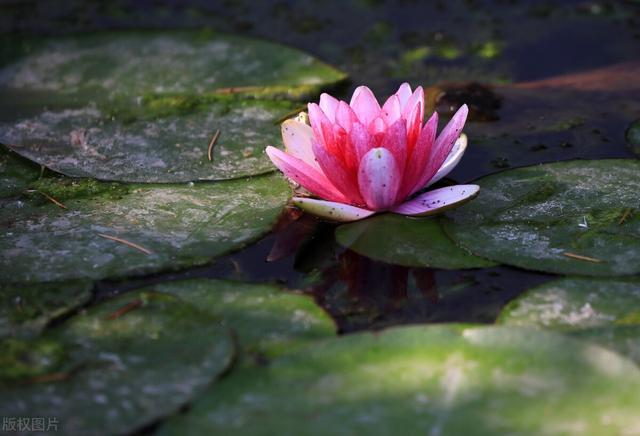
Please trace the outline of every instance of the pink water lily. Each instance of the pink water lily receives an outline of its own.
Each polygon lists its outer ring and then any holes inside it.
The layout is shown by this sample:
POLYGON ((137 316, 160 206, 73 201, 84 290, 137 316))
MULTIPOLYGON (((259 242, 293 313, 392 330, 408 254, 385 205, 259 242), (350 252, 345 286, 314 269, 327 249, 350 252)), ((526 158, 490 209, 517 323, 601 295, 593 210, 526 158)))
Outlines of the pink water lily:
POLYGON ((356 88, 349 104, 326 94, 321 95, 319 105, 311 102, 308 106, 309 125, 299 120, 289 119, 282 124, 282 134, 286 152, 269 145, 266 151, 273 163, 289 178, 320 199, 294 196, 293 202, 302 209, 317 216, 338 221, 354 221, 384 211, 413 216, 422 216, 436 213, 474 197, 479 191, 478 185, 457 185, 434 190, 412 197, 417 192, 446 176, 459 162, 468 144, 462 131, 468 111, 464 104, 436 138, 438 115, 435 111, 424 125, 424 92, 421 86, 413 92, 406 82, 381 107, 370 89, 364 86, 356 88))

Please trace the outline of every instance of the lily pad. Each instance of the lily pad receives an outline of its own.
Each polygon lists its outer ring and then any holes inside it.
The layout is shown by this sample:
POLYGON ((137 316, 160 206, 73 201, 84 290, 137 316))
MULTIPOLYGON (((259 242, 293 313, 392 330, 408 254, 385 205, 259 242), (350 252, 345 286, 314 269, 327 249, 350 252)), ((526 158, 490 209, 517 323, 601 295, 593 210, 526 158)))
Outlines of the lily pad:
POLYGON ((35 101, 41 104, 112 102, 122 97, 132 100, 149 94, 172 95, 185 95, 202 94, 217 91, 273 97, 283 96, 298 97, 301 92, 318 92, 321 87, 337 83, 346 77, 343 73, 298 50, 261 40, 214 33, 210 31, 157 31, 129 32, 108 32, 25 41, 22 44, 23 55, 0 71, 0 93, 12 97, 11 101, 3 100, 4 105, 17 102, 23 106, 35 101))
POLYGON ((602 345, 610 347, 640 363, 640 279, 622 280, 574 278, 564 278, 533 288, 504 308, 499 318, 499 323, 515 326, 538 327, 571 334, 584 339, 592 340, 602 345))
POLYGON ((18 194, 28 187, 29 183, 37 179, 40 173, 39 167, 31 162, 21 157, 14 152, 0 145, 0 198, 7 197, 13 195, 18 194))
POLYGON ((224 320, 227 325, 234 330, 243 350, 254 355, 272 354, 290 348, 294 345, 334 335, 336 331, 335 325, 329 316, 314 303, 313 299, 307 296, 288 293, 273 285, 253 284, 211 279, 194 279, 155 285, 153 289, 178 296, 182 300, 195 305, 202 311, 224 320))
MULTIPOLYGON (((120 116, 112 117, 94 106, 56 111, 45 111, 35 116, 8 123, 0 123, 0 141, 27 158, 58 172, 75 177, 91 177, 103 180, 146 183, 151 182, 162 183, 229 179, 274 171, 273 166, 264 152, 265 145, 281 143, 280 133, 275 122, 292 109, 286 102, 230 102, 212 102, 192 112, 171 114, 150 119, 136 118, 132 121, 122 121, 120 116), (211 160, 209 160, 209 145, 218 129, 220 134, 211 151, 211 160)), ((176 111, 165 102, 161 102, 158 110, 176 111)))
POLYGON ((74 309, 88 302, 92 296, 93 283, 89 281, 16 285, 0 285, 0 338, 8 336, 30 336, 40 333, 49 322, 67 314, 74 309))
POLYGON ((22 377, 12 381, 5 380, 0 407, 8 416, 44 416, 57 418, 58 430, 68 434, 91 434, 100 429, 111 434, 122 434, 137 430, 164 416, 173 413, 200 393, 232 363, 234 351, 233 343, 227 329, 221 326, 217 320, 173 296, 157 293, 127 294, 93 308, 86 313, 74 317, 43 338, 34 342, 10 340, 12 354, 4 355, 2 363, 10 369, 22 363, 22 377), (11 356, 16 356, 22 347, 35 361, 20 360, 9 366, 11 356), (42 362, 42 356, 47 357, 46 366, 42 362), (64 355, 64 360, 53 357, 64 355))
POLYGON ((93 180, 44 179, 36 187, 58 202, 60 206, 35 193, 26 198, 0 200, 0 282, 38 282, 82 278, 97 279, 130 276, 206 263, 218 256, 245 246, 270 230, 286 204, 290 191, 288 184, 280 175, 273 175, 208 184, 159 185, 129 185, 97 182, 93 180))
POLYGON ((475 435, 516 434, 562 434, 577 429, 583 434, 593 435, 619 433, 640 426, 639 409, 640 370, 630 361, 608 350, 548 332, 505 327, 415 326, 387 330, 381 333, 362 333, 321 341, 275 360, 268 367, 257 367, 232 374, 216 384, 216 388, 199 399, 190 411, 162 426, 158 434, 218 434, 233 435, 256 434, 351 434, 386 435, 396 433, 399 427, 407 434, 465 434, 472 428, 475 435))
POLYGON ((438 219, 415 219, 389 214, 376 216, 356 223, 342 225, 336 229, 336 239, 341 245, 369 258, 389 263, 411 267, 430 267, 448 269, 478 268, 495 266, 494 262, 472 255, 455 245, 442 229, 438 219))
POLYGON ((595 276, 633 275, 640 272, 640 215, 634 210, 640 202, 640 161, 633 160, 612 159, 606 160, 561 162, 511 170, 481 178, 476 182, 482 187, 478 198, 448 214, 445 230, 459 245, 477 255, 503 263, 529 269, 556 273, 595 276))

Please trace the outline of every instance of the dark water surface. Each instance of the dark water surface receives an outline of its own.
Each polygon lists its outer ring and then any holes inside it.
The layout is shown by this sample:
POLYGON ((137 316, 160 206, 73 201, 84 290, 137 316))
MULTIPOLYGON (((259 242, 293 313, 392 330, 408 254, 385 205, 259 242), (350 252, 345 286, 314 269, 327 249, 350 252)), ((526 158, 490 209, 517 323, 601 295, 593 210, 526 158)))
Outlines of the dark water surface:
MULTIPOLYGON (((202 0, 157 2, 148 0, 99 2, 100 1, 6 1, 0 3, 0 31, 5 34, 50 35, 107 29, 140 28, 207 28, 268 39, 298 47, 348 72, 351 81, 333 93, 347 99, 355 85, 366 84, 382 97, 394 91, 403 81, 427 87, 432 106, 446 117, 464 102, 473 110, 466 130, 471 146, 458 168, 449 177, 461 184, 505 168, 566 159, 634 156, 625 144, 624 131, 640 114, 639 85, 606 68, 638 71, 634 61, 640 59, 640 2, 634 1, 408 1, 355 0, 351 1, 266 1, 232 0, 214 2, 202 0), (591 86, 575 78, 576 74, 592 74, 591 86), (563 75, 574 75, 572 79, 554 79, 563 75)), ((221 277, 260 282, 270 281, 311 295, 333 316, 342 332, 409 323, 440 322, 493 322, 501 307, 523 291, 554 277, 503 266, 477 270, 441 270, 409 268, 379 263, 337 246, 331 225, 306 217, 287 225, 253 245, 203 268, 118 282, 98 282, 97 300, 141 286, 188 277, 221 277)))

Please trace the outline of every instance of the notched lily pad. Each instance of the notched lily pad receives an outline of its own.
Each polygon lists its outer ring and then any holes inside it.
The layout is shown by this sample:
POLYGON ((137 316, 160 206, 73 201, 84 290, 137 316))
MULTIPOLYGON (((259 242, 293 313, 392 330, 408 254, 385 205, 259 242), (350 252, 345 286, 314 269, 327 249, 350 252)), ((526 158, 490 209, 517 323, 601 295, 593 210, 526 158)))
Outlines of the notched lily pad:
POLYGON ((479 268, 494 266, 494 262, 475 256, 456 246, 444 232, 438 219, 415 219, 389 214, 376 216, 356 223, 342 225, 336 229, 336 239, 341 245, 369 258, 389 263, 411 267, 430 267, 448 269, 479 268))
POLYGON ((608 350, 548 332, 506 327, 466 327, 455 326, 403 327, 376 333, 362 333, 321 341, 275 360, 268 367, 258 367, 231 374, 216 384, 216 388, 201 397, 186 414, 170 420, 158 433, 162 435, 191 433, 236 435, 263 434, 352 434, 385 435, 397 433, 398 428, 409 434, 466 434, 471 427, 476 435, 515 434, 560 434, 576 428, 585 434, 619 433, 640 426, 639 408, 640 371, 632 362, 608 350))
POLYGON ((8 336, 30 336, 40 333, 49 322, 68 313, 74 309, 88 302, 92 296, 93 283, 89 281, 15 285, 0 284, 0 338, 8 336))
MULTIPOLYGON (((151 119, 139 118, 134 110, 113 117, 94 106, 56 111, 45 111, 33 117, 21 119, 16 122, 0 123, 0 141, 27 158, 56 171, 72 177, 91 177, 103 180, 149 183, 167 183, 203 180, 221 180, 272 172, 273 166, 264 152, 265 145, 281 143, 280 132, 274 122, 291 110, 291 105, 285 102, 255 102, 216 102, 205 105, 192 112, 170 114, 151 119), (213 145, 209 147, 217 130, 220 134, 213 145), (121 121, 127 117, 133 117, 133 121, 121 121)), ((164 109, 168 103, 164 102, 159 105, 164 109)))
POLYGON ((601 276, 633 275, 640 272, 640 215, 637 209, 640 202, 640 161, 615 159, 605 160, 560 162, 511 170, 481 178, 476 182, 481 186, 480 195, 472 202, 449 213, 445 229, 455 242, 475 254, 503 263, 530 269, 556 273, 601 276))
POLYGON ((195 279, 168 283, 153 286, 156 290, 178 296, 182 300, 190 303, 207 313, 222 319, 237 335, 239 343, 243 350, 254 356, 271 355, 291 348, 295 345, 321 338, 335 335, 337 329, 330 317, 308 296, 291 294, 273 285, 252 284, 221 280, 203 279, 195 279))
POLYGON ((112 434, 122 434, 134 431, 166 415, 173 413, 196 396, 228 367, 233 359, 234 347, 228 331, 214 318, 170 295, 157 293, 131 293, 107 302, 69 320, 42 338, 21 342, 11 339, 0 342, 0 348, 15 350, 0 361, 1 365, 14 372, 12 380, 5 379, 0 407, 8 416, 49 416, 58 419, 58 429, 66 434, 89 434, 101 429, 112 434), (7 359, 21 350, 32 358, 11 364, 7 359))
POLYGON ((531 289, 504 308, 498 320, 502 324, 517 326, 538 327, 570 334, 577 337, 593 341, 616 350, 640 363, 640 279, 623 280, 574 278, 562 278, 531 289))
POLYGON ((93 180, 43 179, 37 188, 59 202, 65 209, 36 193, 21 198, 0 200, 0 282, 38 282, 82 278, 96 279, 128 276, 203 264, 218 256, 242 247, 269 231, 289 198, 290 189, 286 181, 278 175, 273 175, 208 184, 159 185, 127 185, 97 182, 93 180))

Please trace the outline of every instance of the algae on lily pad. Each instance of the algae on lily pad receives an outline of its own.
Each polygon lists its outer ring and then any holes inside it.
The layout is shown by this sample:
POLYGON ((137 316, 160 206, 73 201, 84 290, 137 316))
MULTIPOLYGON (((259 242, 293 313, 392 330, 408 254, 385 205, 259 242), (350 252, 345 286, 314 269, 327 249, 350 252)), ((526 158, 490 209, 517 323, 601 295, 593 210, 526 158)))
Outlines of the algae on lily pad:
POLYGON ((298 50, 258 40, 199 31, 165 32, 112 32, 23 42, 25 54, 0 71, 0 142, 33 161, 66 175, 116 181, 169 183, 203 180, 220 180, 260 174, 274 170, 263 151, 267 145, 278 145, 281 141, 277 121, 301 106, 297 100, 319 93, 322 88, 335 84, 346 77, 343 73, 298 50), (217 131, 220 135, 216 143, 213 139, 217 131))
POLYGON ((502 324, 514 326, 537 327, 566 333, 610 347, 640 363, 640 279, 620 280, 584 278, 562 278, 531 289, 504 308, 498 320, 502 324))
POLYGON ((112 434, 125 434, 139 429, 177 411, 194 398, 227 369, 233 360, 234 348, 230 333, 216 319, 173 296, 159 293, 130 293, 104 303, 70 319, 43 337, 36 340, 19 342, 14 339, 0 341, 1 348, 14 351, 0 359, 4 376, 20 365, 21 372, 13 371, 13 380, 5 380, 0 408, 7 416, 36 416, 55 417, 60 431, 66 434, 92 434, 99 430, 112 434), (22 359, 26 351, 35 360, 26 362, 22 359))
POLYGON ((384 435, 395 434, 401 427, 406 434, 466 434, 471 427, 475 435, 516 434, 561 434, 576 428, 587 435, 616 434, 640 426, 639 408, 640 370, 630 361, 606 349, 549 332, 507 327, 470 327, 450 325, 401 327, 375 333, 361 333, 319 341, 274 360, 266 367, 256 367, 229 374, 198 400, 188 412, 170 420, 159 431, 159 435, 196 434, 250 435, 257 434, 353 434, 384 435))
POLYGON ((65 209, 36 193, 26 198, 0 200, 0 282, 38 282, 82 278, 98 279, 130 276, 203 264, 227 252, 241 248, 268 232, 276 221, 289 197, 290 189, 286 181, 278 174, 209 184, 153 185, 149 184, 133 185, 97 182, 93 180, 43 179, 35 187, 57 200, 65 209))
POLYGON ((93 283, 89 281, 71 281, 69 282, 13 285, 5 284, 0 285, 0 338, 8 336, 15 336, 22 337, 37 334, 44 329, 49 322, 70 312, 83 304, 88 303, 92 296, 93 283))
POLYGON ((494 262, 475 256, 456 246, 444 232, 438 219, 417 219, 389 214, 384 214, 354 223, 342 225, 336 229, 336 239, 341 245, 367 257, 383 262, 412 267, 428 267, 448 269, 479 268, 494 266, 494 262))
POLYGON ((237 335, 238 341, 242 350, 251 353, 271 355, 290 348, 294 345, 326 337, 335 335, 336 327, 332 320, 321 308, 316 305, 311 297, 287 292, 273 285, 244 283, 225 280, 203 279, 192 279, 160 284, 153 287, 156 291, 177 295, 181 300, 191 303, 202 311, 223 320, 237 335))
POLYGON ((640 215, 637 209, 640 202, 640 160, 609 159, 588 161, 569 161, 534 166, 505 171, 476 180, 481 187, 479 196, 473 201, 447 214, 449 219, 444 228, 456 243, 475 254, 503 263, 529 269, 556 273, 601 276, 631 275, 640 273, 640 215))

